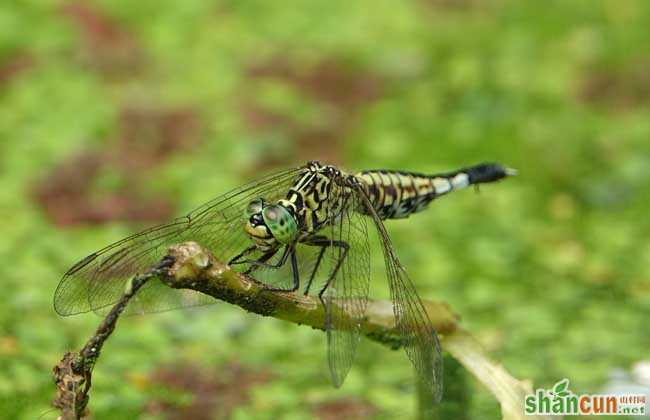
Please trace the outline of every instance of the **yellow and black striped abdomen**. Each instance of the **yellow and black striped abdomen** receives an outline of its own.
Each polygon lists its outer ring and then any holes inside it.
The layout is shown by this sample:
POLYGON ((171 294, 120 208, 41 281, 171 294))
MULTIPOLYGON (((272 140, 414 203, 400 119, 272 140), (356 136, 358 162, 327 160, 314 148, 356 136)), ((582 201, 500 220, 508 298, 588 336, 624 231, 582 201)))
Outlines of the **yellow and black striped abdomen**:
POLYGON ((427 175, 418 173, 387 170, 372 170, 359 172, 355 175, 365 187, 370 201, 372 205, 382 219, 406 218, 411 214, 425 209, 432 200, 451 191, 461 189, 470 185, 496 181, 514 173, 515 172, 496 164, 481 164, 449 173, 433 175, 427 175))
POLYGON ((424 209, 429 202, 436 197, 436 189, 431 179, 423 175, 412 173, 383 170, 362 171, 355 175, 365 185, 368 196, 372 205, 382 219, 397 218, 404 218, 413 213, 424 209))

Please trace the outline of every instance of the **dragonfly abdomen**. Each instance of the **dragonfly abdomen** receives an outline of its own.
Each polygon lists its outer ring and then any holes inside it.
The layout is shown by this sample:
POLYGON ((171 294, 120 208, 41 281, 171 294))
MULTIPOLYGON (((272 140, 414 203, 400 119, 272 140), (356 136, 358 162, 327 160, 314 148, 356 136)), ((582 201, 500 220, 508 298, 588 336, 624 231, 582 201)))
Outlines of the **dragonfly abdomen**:
POLYGON ((372 205, 382 219, 406 218, 411 214, 424 210, 432 200, 453 191, 465 188, 471 185, 496 181, 510 175, 514 175, 515 171, 504 167, 498 164, 481 164, 446 173, 432 175, 410 172, 387 170, 369 170, 354 174, 365 186, 372 205))

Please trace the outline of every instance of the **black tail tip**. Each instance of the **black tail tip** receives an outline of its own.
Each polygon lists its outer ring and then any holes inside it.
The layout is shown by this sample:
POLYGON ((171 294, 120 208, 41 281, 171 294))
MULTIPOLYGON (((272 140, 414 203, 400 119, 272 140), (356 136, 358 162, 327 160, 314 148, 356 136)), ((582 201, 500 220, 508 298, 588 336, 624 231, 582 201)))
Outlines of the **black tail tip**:
POLYGON ((518 170, 502 166, 497 163, 483 163, 466 169, 466 173, 468 174, 470 183, 472 184, 494 182, 509 176, 514 176, 518 174, 518 170))

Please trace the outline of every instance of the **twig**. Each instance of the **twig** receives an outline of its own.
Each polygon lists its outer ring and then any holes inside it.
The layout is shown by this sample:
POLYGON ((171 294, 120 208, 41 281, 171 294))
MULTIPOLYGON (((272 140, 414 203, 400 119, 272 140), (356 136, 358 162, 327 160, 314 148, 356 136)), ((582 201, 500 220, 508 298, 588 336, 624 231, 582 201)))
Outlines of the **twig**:
MULTIPOLYGON (((117 318, 136 291, 150 278, 156 276, 170 287, 192 289, 241 307, 250 312, 309 326, 323 330, 325 323, 325 309, 317 298, 294 293, 268 292, 262 284, 251 278, 232 270, 226 265, 216 260, 210 252, 192 241, 171 246, 161 264, 145 275, 135 277, 131 286, 102 323, 95 335, 78 355, 67 353, 62 361, 55 368, 55 377, 59 390, 55 406, 62 409, 63 419, 79 419, 88 402, 88 392, 90 388, 90 372, 98 357, 101 346, 114 329, 117 318), (65 417, 65 407, 72 413, 73 417, 65 417)), ((435 328, 442 337, 442 346, 488 389, 500 402, 504 419, 537 418, 533 416, 524 416, 524 395, 530 391, 530 386, 510 376, 503 367, 489 359, 476 340, 459 325, 458 318, 445 303, 426 301, 424 305, 435 328)), ((370 301, 362 325, 362 334, 393 349, 402 347, 402 340, 395 326, 392 305, 390 301, 370 301)))
POLYGON ((110 336, 114 330, 118 319, 130 300, 147 281, 154 277, 161 275, 173 263, 172 259, 165 257, 155 266, 146 273, 134 277, 129 283, 125 291, 118 302, 112 308, 100 324, 95 333, 88 341, 79 353, 67 352, 59 363, 54 367, 53 372, 54 379, 57 386, 57 394, 52 404, 56 408, 61 409, 61 420, 76 420, 88 417, 87 405, 89 400, 89 392, 92 385, 92 371, 99 356, 104 343, 110 336))

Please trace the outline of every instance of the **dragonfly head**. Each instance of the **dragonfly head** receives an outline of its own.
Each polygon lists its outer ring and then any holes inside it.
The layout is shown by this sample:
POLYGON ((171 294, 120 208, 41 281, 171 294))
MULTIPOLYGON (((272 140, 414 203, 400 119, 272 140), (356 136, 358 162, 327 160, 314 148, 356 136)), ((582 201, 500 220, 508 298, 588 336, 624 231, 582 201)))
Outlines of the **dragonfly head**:
POLYGON ((282 244, 288 244, 292 242, 298 232, 297 222, 288 209, 280 204, 268 204, 262 198, 258 198, 251 201, 245 209, 245 216, 247 220, 245 228, 246 232, 257 245, 263 248, 272 248, 276 241, 282 244))

